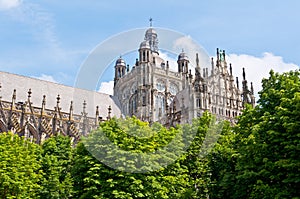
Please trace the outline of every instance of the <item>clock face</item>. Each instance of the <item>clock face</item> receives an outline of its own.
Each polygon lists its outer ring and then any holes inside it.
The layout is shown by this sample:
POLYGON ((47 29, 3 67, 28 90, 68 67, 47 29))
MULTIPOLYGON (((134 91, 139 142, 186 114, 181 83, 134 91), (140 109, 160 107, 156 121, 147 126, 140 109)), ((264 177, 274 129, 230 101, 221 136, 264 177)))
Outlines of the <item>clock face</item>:
POLYGON ((169 90, 172 95, 176 95, 176 94, 178 91, 177 85, 176 85, 173 83, 171 83, 169 89, 169 90))
POLYGON ((156 85, 157 90, 161 92, 165 91, 165 86, 164 82, 160 81, 158 81, 156 85))

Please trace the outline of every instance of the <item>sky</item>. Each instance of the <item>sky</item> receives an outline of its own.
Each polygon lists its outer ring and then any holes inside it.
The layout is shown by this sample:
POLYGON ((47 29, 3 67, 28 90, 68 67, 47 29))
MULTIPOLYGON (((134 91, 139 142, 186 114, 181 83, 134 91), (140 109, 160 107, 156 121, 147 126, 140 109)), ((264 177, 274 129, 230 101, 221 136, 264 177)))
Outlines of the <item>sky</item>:
MULTIPOLYGON (((90 0, 66 0, 62 1, 54 0, 0 0, 0 71, 3 71, 36 78, 72 86, 76 85, 76 80, 81 69, 94 49, 110 38, 127 31, 149 27, 149 17, 153 18, 153 27, 162 28, 177 31, 192 39, 205 49, 208 55, 213 57, 217 48, 226 49, 227 61, 233 64, 234 75, 241 76, 241 68, 245 66, 247 81, 253 81, 256 92, 261 89, 260 82, 263 77, 267 77, 270 69, 279 72, 287 71, 298 68, 300 64, 300 42, 299 38, 300 32, 300 0, 254 0, 250 1, 230 0, 212 0, 208 1, 190 0, 185 1, 173 0, 158 0, 146 1, 134 0, 126 1, 112 0, 108 1, 90 0)), ((95 90, 112 94, 113 64, 98 67, 106 68, 106 71, 95 86, 95 90)), ((134 64, 136 54, 126 56, 125 51, 123 57, 128 59, 127 63, 134 64)), ((117 53, 111 63, 121 55, 117 53)), ((119 45, 124 45, 127 41, 121 41, 119 45)), ((142 41, 143 35, 136 38, 142 41)))

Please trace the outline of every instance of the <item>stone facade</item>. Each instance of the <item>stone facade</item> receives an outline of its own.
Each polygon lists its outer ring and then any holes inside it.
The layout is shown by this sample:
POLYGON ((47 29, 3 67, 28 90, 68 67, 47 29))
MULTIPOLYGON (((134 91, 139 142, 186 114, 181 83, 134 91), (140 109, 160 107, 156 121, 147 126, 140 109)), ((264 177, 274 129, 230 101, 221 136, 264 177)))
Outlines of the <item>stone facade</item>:
POLYGON ((0 72, 0 132, 12 131, 20 135, 39 143, 45 139, 58 133, 70 136, 76 141, 83 135, 87 134, 98 126, 99 122, 114 117, 135 116, 143 121, 154 122, 159 122, 167 126, 191 122, 193 118, 201 116, 204 111, 209 111, 218 117, 233 122, 235 117, 240 114, 246 103, 255 105, 252 82, 249 90, 244 68, 242 85, 239 89, 239 81, 233 77, 231 64, 227 65, 225 52, 217 49, 216 60, 211 59, 210 71, 207 67, 200 66, 198 54, 196 54, 196 63, 194 75, 191 71, 190 61, 184 50, 178 55, 176 71, 170 70, 169 62, 160 58, 158 44, 158 36, 154 28, 150 27, 145 34, 145 39, 141 43, 138 51, 139 56, 134 65, 130 68, 121 57, 115 63, 114 96, 92 91, 85 90, 23 76, 0 72))
POLYGON ((121 114, 119 106, 113 96, 97 92, 80 89, 37 79, 8 73, 4 72, 0 72, 0 132, 4 132, 11 131, 39 143, 51 136, 58 134, 67 135, 73 138, 76 143, 80 136, 88 134, 91 130, 97 128, 100 122, 114 116, 119 118, 121 114))
POLYGON ((188 57, 184 51, 178 55, 177 66, 177 71, 170 71, 169 62, 164 60, 159 56, 158 45, 158 36, 155 30, 151 27, 146 31, 144 41, 141 42, 139 49, 139 57, 130 71, 129 67, 121 57, 117 60, 115 65, 114 94, 119 100, 122 113, 127 116, 134 115, 142 120, 150 122, 159 122, 165 125, 170 126, 180 123, 186 123, 191 122, 193 118, 201 116, 204 111, 210 111, 218 117, 234 122, 234 117, 240 115, 245 103, 255 105, 255 99, 253 93, 253 85, 249 90, 245 74, 244 68, 243 73, 242 87, 240 90, 238 78, 233 77, 231 64, 227 65, 225 51, 221 51, 217 48, 216 62, 212 57, 210 71, 208 71, 208 67, 200 68, 198 53, 196 57, 195 75, 191 73, 188 57))

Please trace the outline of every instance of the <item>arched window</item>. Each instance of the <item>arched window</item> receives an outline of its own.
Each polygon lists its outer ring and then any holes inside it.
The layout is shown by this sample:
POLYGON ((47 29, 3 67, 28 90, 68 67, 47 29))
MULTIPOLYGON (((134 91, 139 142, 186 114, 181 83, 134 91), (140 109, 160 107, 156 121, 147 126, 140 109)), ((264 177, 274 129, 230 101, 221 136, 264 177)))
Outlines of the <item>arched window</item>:
POLYGON ((156 119, 158 119, 163 116, 164 116, 165 112, 165 96, 160 94, 158 95, 156 95, 155 100, 155 106, 156 112, 155 116, 156 114, 156 119))
POLYGON ((145 59, 146 55, 144 50, 143 53, 143 55, 142 60, 145 61, 146 61, 146 57, 145 59))
POLYGON ((136 95, 134 95, 130 98, 129 103, 129 111, 130 115, 134 115, 135 111, 136 113, 137 106, 137 102, 136 95))

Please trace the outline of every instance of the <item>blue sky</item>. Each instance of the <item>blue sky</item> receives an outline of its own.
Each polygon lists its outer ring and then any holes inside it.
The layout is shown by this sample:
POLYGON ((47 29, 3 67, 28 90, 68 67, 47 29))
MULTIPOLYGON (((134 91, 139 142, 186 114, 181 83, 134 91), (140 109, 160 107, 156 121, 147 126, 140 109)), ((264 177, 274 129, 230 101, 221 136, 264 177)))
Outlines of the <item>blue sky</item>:
MULTIPOLYGON (((270 67, 278 71, 285 71, 300 66, 300 42, 299 38, 300 32, 300 0, 259 0, 247 1, 229 0, 225 1, 219 0, 202 1, 196 0, 189 1, 165 0, 140 1, 136 0, 121 1, 113 0, 108 1, 90 0, 66 0, 62 1, 54 0, 0 0, 0 70, 17 74, 45 79, 68 85, 74 85, 76 75, 89 54, 97 45, 113 35, 128 30, 150 26, 148 20, 152 16, 154 27, 160 27, 175 30, 188 35, 205 48, 209 56, 214 56, 216 47, 225 49, 231 62, 238 67, 246 66, 251 78, 256 82, 258 77, 265 76, 270 67)), ((102 80, 109 82, 111 77, 107 76, 102 80)))

